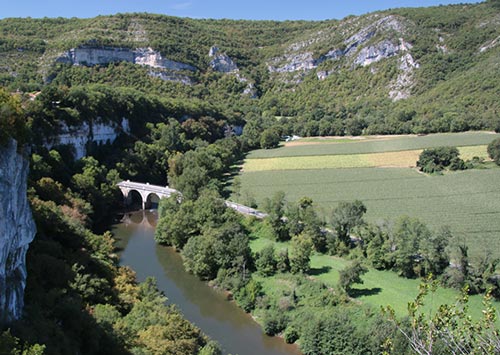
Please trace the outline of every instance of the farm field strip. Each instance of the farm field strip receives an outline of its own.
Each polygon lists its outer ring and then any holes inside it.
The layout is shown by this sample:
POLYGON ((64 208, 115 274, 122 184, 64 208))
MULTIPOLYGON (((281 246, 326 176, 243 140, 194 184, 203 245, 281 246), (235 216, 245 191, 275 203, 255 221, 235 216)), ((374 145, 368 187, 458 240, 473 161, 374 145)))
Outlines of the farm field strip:
MULTIPOLYGON (((415 167, 422 150, 409 150, 405 151, 389 152, 361 154, 337 155, 311 156, 282 157, 268 158, 251 158, 246 160, 244 167, 245 172, 273 170, 321 169, 338 168, 355 168, 378 167, 415 167)), ((479 146, 472 146, 460 147, 459 150, 462 158, 466 160, 476 156, 487 159, 487 145, 481 145, 479 146)))
POLYGON ((269 150, 256 150, 250 153, 246 158, 250 159, 284 157, 309 156, 338 155, 360 154, 390 152, 414 150, 443 146, 455 146, 459 147, 479 145, 486 145, 496 138, 500 137, 500 134, 488 132, 464 132, 466 133, 442 134, 435 134, 424 136, 402 136, 389 137, 381 139, 353 139, 352 142, 333 142, 326 140, 320 143, 314 142, 307 144, 300 143, 300 140, 291 145, 269 150))
POLYGON ((367 221, 375 222, 386 219, 393 221, 403 215, 418 218, 435 230, 443 225, 450 225, 453 234, 463 239, 469 246, 471 255, 480 255, 489 250, 500 258, 500 169, 472 170, 446 174, 442 176, 427 176, 410 169, 356 168, 354 169, 334 169, 246 172, 241 175, 242 190, 250 191, 259 203, 279 190, 285 191, 288 201, 296 201, 305 195, 312 198, 320 213, 328 219, 333 208, 340 202, 358 199, 364 202, 368 210, 366 216, 367 221))

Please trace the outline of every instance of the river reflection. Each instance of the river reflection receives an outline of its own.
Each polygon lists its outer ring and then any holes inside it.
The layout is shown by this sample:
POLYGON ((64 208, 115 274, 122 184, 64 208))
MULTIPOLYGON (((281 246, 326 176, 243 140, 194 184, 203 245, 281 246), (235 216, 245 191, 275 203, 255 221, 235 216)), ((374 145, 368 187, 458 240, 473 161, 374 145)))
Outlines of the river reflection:
POLYGON ((188 320, 194 323, 213 339, 219 342, 226 354, 252 355, 256 354, 269 355, 301 354, 296 346, 285 344, 281 338, 266 336, 254 320, 232 302, 227 301, 225 295, 209 287, 194 276, 186 272, 182 264, 181 256, 172 249, 157 245, 154 241, 154 229, 156 222, 156 212, 142 211, 126 215, 122 222, 114 226, 114 233, 120 249, 120 265, 127 265, 135 270, 140 281, 149 276, 156 277, 159 289, 163 290, 171 303, 176 304, 188 320))

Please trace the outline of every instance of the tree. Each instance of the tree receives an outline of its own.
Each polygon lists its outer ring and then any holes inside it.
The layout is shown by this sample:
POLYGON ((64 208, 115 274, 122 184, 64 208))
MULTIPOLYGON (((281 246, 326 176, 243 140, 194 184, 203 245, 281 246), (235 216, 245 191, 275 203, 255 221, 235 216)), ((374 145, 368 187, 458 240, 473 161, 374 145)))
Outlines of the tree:
POLYGON ((468 313, 468 287, 464 288, 461 296, 455 304, 445 304, 438 307, 437 311, 431 314, 422 309, 426 297, 435 293, 439 284, 436 281, 428 281, 420 285, 419 293, 415 300, 408 304, 409 327, 397 320, 393 309, 389 305, 385 310, 391 319, 397 326, 400 332, 407 338, 414 353, 424 355, 443 354, 461 354, 465 355, 486 354, 500 354, 500 335, 495 323, 496 319, 496 310, 492 307, 491 294, 485 294, 484 301, 483 319, 475 321, 468 313))
POLYGON ((13 138, 17 140, 22 144, 27 140, 28 136, 24 112, 18 99, 7 92, 4 89, 0 88, 0 145, 4 145, 8 138, 13 138))
POLYGON ((270 215, 266 218, 266 222, 270 225, 274 232, 275 236, 278 241, 284 241, 289 239, 289 234, 287 226, 284 218, 284 208, 286 203, 285 194, 283 191, 277 191, 272 197, 271 199, 267 198, 264 201, 264 210, 270 215))
POLYGON ((260 145, 262 149, 267 149, 276 148, 279 144, 280 140, 280 136, 276 129, 272 128, 268 128, 262 132, 260 141, 260 145))
POLYGON ((359 260, 355 260, 352 264, 346 267, 339 272, 340 277, 339 282, 340 287, 345 290, 348 294, 351 289, 352 284, 361 284, 364 282, 360 277, 368 271, 368 270, 359 260))
POLYGON ((265 247, 257 254, 256 263, 257 271, 265 276, 269 276, 273 275, 276 271, 277 265, 275 254, 275 249, 273 244, 269 244, 269 245, 265 247))
POLYGON ((410 277, 414 277, 416 273, 415 267, 421 260, 419 245, 421 240, 431 240, 431 232, 423 223, 416 219, 403 216, 397 222, 394 230, 393 245, 390 249, 395 249, 391 256, 394 263, 393 267, 401 276, 410 277))
POLYGON ((365 206, 360 200, 356 200, 353 202, 340 202, 338 206, 333 210, 331 218, 331 225, 335 230, 338 238, 346 245, 350 245, 350 233, 353 228, 360 225, 364 223, 363 216, 367 211, 365 206))
POLYGON ((487 150, 489 157, 498 165, 500 165, 500 138, 498 138, 494 140, 488 145, 487 150))
POLYGON ((424 149, 422 153, 421 153, 417 162, 417 166, 422 171, 426 173, 431 173, 440 171, 445 168, 449 167, 453 170, 461 170, 465 168, 465 165, 462 159, 459 158, 459 150, 455 147, 439 147, 437 148, 432 148, 424 149))
POLYGON ((307 273, 310 269, 310 258, 314 249, 314 245, 310 236, 306 234, 301 234, 292 238, 291 245, 291 249, 289 258, 290 262, 290 268, 292 273, 307 273))

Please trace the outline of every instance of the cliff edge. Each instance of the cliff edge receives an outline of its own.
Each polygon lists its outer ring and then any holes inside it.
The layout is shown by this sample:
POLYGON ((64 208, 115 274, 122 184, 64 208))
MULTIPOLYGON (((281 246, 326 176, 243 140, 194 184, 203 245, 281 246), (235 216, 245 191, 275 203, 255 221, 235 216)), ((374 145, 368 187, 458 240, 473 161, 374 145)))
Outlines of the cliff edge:
POLYGON ((21 317, 24 301, 24 291, 26 283, 26 265, 25 261, 29 243, 33 240, 36 229, 27 197, 27 179, 29 171, 29 163, 28 158, 18 152, 16 141, 10 140, 6 146, 0 146, 0 324, 4 324, 21 317))

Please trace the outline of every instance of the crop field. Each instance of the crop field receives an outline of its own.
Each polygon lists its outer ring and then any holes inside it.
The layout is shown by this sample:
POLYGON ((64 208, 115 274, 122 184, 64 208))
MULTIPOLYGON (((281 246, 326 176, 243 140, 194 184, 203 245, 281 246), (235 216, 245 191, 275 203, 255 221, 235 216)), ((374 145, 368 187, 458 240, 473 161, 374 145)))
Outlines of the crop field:
POLYGON ((255 150, 248 155, 248 159, 283 157, 312 156, 354 154, 362 154, 398 151, 416 150, 433 147, 444 146, 456 146, 458 147, 480 145, 486 145, 496 138, 500 137, 500 134, 496 134, 488 132, 468 132, 464 133, 455 133, 437 134, 422 136, 417 136, 413 135, 405 136, 368 137, 354 138, 349 141, 345 138, 335 139, 315 138, 315 141, 307 141, 307 139, 290 142, 283 146, 276 149, 262 150, 255 150))
MULTIPOLYGON (((308 156, 284 157, 278 157, 263 159, 247 159, 244 168, 244 172, 280 170, 317 169, 342 168, 386 167, 415 167, 422 150, 410 150, 408 151, 402 151, 386 152, 366 154, 350 154, 330 155, 308 156)), ((475 156, 486 159, 487 157, 487 145, 482 145, 478 146, 468 146, 459 148, 461 156, 464 160, 470 159, 475 156)))
MULTIPOLYGON (((295 201, 305 196, 312 198, 320 213, 328 220, 332 210, 340 202, 358 199, 364 202, 367 207, 366 221, 374 222, 387 219, 392 221, 403 215, 419 218, 431 228, 435 229, 445 225, 450 226, 452 232, 468 244, 471 256, 479 256, 491 251, 495 256, 500 257, 500 169, 490 165, 485 169, 475 169, 429 176, 403 166, 412 166, 410 162, 415 160, 415 150, 405 150, 374 154, 358 153, 361 149, 355 146, 369 143, 361 141, 357 143, 340 143, 335 145, 351 146, 351 154, 316 156, 297 156, 293 158, 286 154, 268 159, 247 159, 240 175, 242 194, 248 193, 254 196, 259 203, 279 190, 286 192, 288 201, 295 201)), ((454 135, 437 135, 415 138, 427 138, 438 146, 450 142, 456 141, 466 142, 466 147, 460 149, 463 158, 469 159, 473 156, 486 157, 485 137, 492 141, 497 135, 487 133, 467 133, 454 135)), ((311 146, 306 145, 280 148, 282 152, 295 148, 306 149, 306 153, 310 152, 310 147, 322 147, 336 144, 318 144, 311 146)), ((391 146, 387 141, 383 141, 386 146, 391 146)), ((394 140, 410 139, 398 137, 394 140)))

